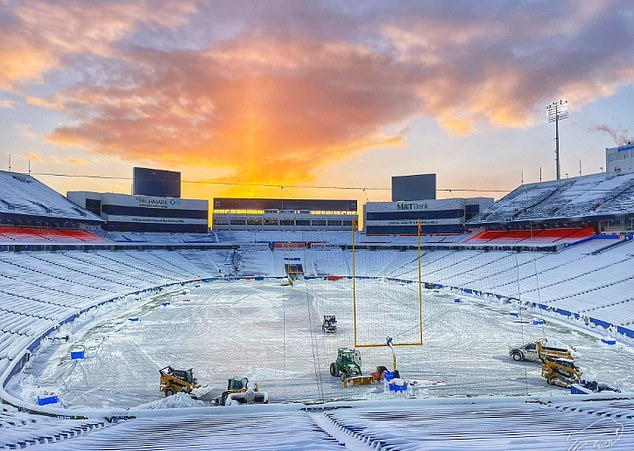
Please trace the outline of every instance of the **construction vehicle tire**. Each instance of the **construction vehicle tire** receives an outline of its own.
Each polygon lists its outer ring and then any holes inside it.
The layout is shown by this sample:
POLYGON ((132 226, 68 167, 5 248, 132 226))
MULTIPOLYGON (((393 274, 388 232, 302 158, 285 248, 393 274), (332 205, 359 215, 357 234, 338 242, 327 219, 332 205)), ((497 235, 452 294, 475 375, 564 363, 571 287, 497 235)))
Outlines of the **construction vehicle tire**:
POLYGON ((522 361, 523 359, 523 357, 521 353, 517 352, 512 354, 512 357, 514 361, 522 361))
POLYGON ((171 396, 175 394, 175 391, 173 389, 169 388, 168 387, 165 391, 165 396, 167 397, 171 396))
POLYGON ((340 376, 340 372, 335 362, 332 362, 330 365, 330 372, 331 376, 336 377, 340 376))

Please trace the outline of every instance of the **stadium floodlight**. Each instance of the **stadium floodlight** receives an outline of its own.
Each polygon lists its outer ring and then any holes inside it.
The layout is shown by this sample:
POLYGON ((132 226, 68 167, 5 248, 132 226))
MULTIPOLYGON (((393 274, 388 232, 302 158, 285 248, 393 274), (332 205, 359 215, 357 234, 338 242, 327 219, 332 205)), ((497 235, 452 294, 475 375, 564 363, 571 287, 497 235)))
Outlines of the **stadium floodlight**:
POLYGON ((568 103, 567 99, 562 99, 555 101, 546 106, 547 114, 548 119, 549 123, 555 122, 556 130, 555 140, 556 144, 555 155, 556 153, 556 176, 557 180, 560 180, 560 168, 559 145, 559 139, 558 124, 559 120, 563 119, 568 118, 568 103))

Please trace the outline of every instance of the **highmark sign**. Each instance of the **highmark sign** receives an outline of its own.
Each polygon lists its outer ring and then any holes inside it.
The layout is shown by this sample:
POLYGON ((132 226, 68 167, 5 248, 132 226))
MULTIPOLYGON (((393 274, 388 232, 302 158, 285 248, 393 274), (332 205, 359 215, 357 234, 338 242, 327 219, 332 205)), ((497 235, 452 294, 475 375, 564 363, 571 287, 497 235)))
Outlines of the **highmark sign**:
POLYGON ((414 211, 419 210, 423 210, 428 209, 428 204, 426 203, 397 203, 396 205, 396 209, 399 210, 412 210, 414 211))
POLYGON ((174 199, 157 199, 153 198, 135 197, 141 207, 164 208, 169 208, 176 205, 180 204, 180 200, 174 199))

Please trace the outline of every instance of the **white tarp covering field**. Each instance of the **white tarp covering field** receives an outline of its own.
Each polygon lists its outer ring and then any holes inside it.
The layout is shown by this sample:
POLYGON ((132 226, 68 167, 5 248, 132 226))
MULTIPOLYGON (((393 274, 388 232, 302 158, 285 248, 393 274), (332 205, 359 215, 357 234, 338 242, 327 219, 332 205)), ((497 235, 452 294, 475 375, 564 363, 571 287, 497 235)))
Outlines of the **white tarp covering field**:
MULTIPOLYGON (((33 401, 44 391, 55 392, 64 406, 71 408, 153 408, 170 406, 159 390, 159 370, 168 365, 182 369, 192 368, 199 382, 219 389, 225 388, 228 377, 245 375, 270 393, 271 402, 359 399, 379 399, 391 397, 380 385, 343 389, 341 381, 329 375, 329 363, 335 359, 338 347, 353 347, 352 285, 349 279, 335 281, 317 280, 299 281, 293 286, 281 286, 279 279, 216 281, 188 286, 185 294, 180 290, 135 300, 131 299, 101 308, 91 321, 59 333, 69 333, 69 341, 52 341, 32 357, 22 374, 12 380, 7 388, 14 396, 33 401), (337 334, 324 334, 320 328, 323 313, 337 314, 338 328, 337 334), (85 360, 71 360, 70 352, 74 349, 85 349, 85 360)), ((565 394, 566 390, 550 387, 540 376, 540 364, 514 361, 508 356, 508 347, 542 337, 574 347, 585 378, 611 384, 628 391, 634 389, 634 353, 632 347, 621 343, 612 346, 602 343, 599 336, 570 328, 545 317, 545 326, 531 326, 532 315, 525 312, 519 319, 509 316, 514 306, 457 296, 451 293, 423 290, 423 346, 395 347, 401 377, 418 382, 416 389, 409 391, 407 396, 426 397, 487 395, 565 394)), ((418 285, 380 280, 359 282, 357 293, 359 305, 357 323, 362 336, 382 344, 387 331, 397 344, 418 337, 418 285)), ((364 374, 370 374, 377 365, 393 367, 389 347, 362 348, 364 374)), ((200 401, 188 400, 172 406, 205 405, 200 401)))

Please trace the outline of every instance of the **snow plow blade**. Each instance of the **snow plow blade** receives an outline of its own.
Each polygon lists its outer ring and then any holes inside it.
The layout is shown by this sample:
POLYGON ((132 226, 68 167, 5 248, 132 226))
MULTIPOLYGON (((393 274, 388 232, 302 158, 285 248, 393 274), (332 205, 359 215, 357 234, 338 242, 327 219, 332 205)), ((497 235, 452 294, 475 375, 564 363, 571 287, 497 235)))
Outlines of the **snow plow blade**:
POLYGON ((257 383, 255 383, 253 387, 249 385, 248 377, 233 377, 228 379, 227 389, 222 393, 220 397, 216 398, 214 402, 215 404, 224 406, 242 404, 267 404, 269 401, 269 394, 265 391, 260 391, 257 383))
POLYGON ((342 379, 344 389, 350 386, 367 385, 377 384, 377 380, 374 376, 370 375, 368 376, 355 376, 342 379))
POLYGON ((264 391, 256 391, 248 390, 247 392, 233 393, 229 393, 224 404, 225 406, 229 405, 240 404, 267 404, 269 401, 269 396, 268 392, 264 391))
POLYGON ((190 396, 194 399, 205 401, 215 401, 215 399, 220 397, 224 391, 222 388, 214 388, 206 386, 203 386, 192 391, 190 396))

